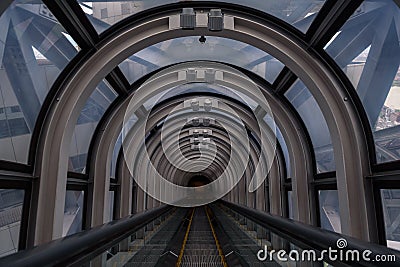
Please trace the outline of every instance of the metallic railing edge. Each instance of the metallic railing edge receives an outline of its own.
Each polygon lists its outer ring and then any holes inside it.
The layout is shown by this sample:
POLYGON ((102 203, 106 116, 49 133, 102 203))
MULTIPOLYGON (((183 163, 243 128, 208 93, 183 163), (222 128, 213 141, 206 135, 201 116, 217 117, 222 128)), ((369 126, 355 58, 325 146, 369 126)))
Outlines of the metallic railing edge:
POLYGON ((172 206, 165 205, 160 207, 149 210, 139 214, 134 215, 114 221, 105 224, 67 237, 58 239, 31 249, 20 251, 14 254, 0 258, 0 266, 11 266, 15 267, 22 266, 65 266, 78 265, 88 261, 94 258, 118 243, 149 223, 171 210, 172 206))
POLYGON ((309 248, 319 251, 333 249, 337 249, 337 241, 343 237, 347 242, 347 246, 342 250, 357 250, 361 252, 367 250, 371 251, 372 253, 369 258, 373 259, 377 255, 394 255, 396 259, 394 262, 388 262, 364 261, 361 256, 359 262, 340 262, 344 265, 359 266, 380 266, 380 262, 384 266, 391 266, 395 267, 400 265, 400 251, 394 250, 377 244, 364 241, 306 224, 271 214, 251 208, 236 204, 224 200, 220 200, 220 203, 243 216, 267 229, 281 237, 285 238, 290 242, 301 247, 305 245, 309 248))

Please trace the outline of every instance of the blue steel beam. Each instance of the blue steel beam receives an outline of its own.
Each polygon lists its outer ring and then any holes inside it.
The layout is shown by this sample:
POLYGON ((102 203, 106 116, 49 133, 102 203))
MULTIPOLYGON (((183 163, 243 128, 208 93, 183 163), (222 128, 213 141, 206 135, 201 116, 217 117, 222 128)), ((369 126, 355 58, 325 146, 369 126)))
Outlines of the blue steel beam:
POLYGON ((64 68, 72 57, 77 53, 75 49, 62 33, 62 28, 53 21, 45 18, 21 7, 25 5, 11 6, 1 17, 2 23, 2 27, 9 24, 8 29, 3 28, 4 35, 0 37, 4 40, 4 44, 0 49, 4 49, 4 54, 2 51, 0 59, 3 64, 15 95, 23 113, 30 131, 32 131, 35 124, 37 115, 41 107, 41 103, 44 99, 47 93, 47 87, 45 74, 38 65, 32 47, 34 47, 39 51, 56 66, 60 69, 64 68))
POLYGON ((399 40, 393 18, 388 12, 388 16, 383 17, 381 23, 376 25, 377 29, 376 34, 371 45, 370 51, 361 76, 357 89, 360 97, 363 103, 369 118, 372 127, 374 127, 388 94, 391 89, 392 84, 398 70, 400 62, 400 51, 399 40))

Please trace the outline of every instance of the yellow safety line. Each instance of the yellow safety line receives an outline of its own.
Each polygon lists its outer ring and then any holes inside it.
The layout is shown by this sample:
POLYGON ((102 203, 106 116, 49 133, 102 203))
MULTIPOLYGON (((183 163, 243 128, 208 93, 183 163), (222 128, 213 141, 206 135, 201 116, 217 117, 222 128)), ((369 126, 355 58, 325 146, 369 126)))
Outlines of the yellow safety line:
POLYGON ((191 226, 194 214, 195 209, 193 208, 192 212, 187 229, 185 235, 178 259, 176 265, 176 267, 179 267, 181 264, 182 259, 185 248, 186 243, 187 241, 191 226))
POLYGON ((207 206, 205 206, 205 209, 208 220, 212 231, 213 236, 215 240, 216 245, 218 250, 221 261, 224 267, 228 267, 228 266, 225 259, 223 252, 216 235, 215 231, 211 222, 211 221, 207 208, 207 206))

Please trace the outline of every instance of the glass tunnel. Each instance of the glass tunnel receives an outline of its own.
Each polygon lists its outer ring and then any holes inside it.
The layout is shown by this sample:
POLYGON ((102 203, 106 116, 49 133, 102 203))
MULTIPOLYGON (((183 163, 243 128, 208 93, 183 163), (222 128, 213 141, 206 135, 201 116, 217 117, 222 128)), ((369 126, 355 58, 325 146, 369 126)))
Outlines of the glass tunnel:
POLYGON ((0 266, 342 266, 400 266, 400 0, 271 0, 215 1, 141 0, 136 1, 28 0, 5 0, 0 2, 0 266), (328 254, 334 248, 336 255, 328 254))

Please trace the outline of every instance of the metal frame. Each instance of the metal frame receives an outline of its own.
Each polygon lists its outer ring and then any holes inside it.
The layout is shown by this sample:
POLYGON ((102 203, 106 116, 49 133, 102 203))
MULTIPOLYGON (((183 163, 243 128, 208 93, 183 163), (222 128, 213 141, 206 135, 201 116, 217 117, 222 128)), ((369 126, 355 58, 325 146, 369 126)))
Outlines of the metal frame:
MULTIPOLYGON (((93 35, 93 27, 89 22, 77 3, 73 1, 45 1, 45 2, 63 25, 83 49, 74 60, 70 63, 57 80, 46 99, 38 119, 32 138, 28 165, 14 163, 10 162, 0 161, 0 169, 11 170, 28 173, 32 173, 35 160, 35 156, 41 149, 39 145, 39 136, 44 124, 44 120, 48 113, 50 105, 56 101, 58 88, 62 87, 64 80, 69 72, 74 72, 76 67, 92 55, 98 47, 97 34, 93 35), (89 38, 94 38, 94 42, 89 38)), ((293 35, 300 39, 304 39, 308 46, 315 48, 315 52, 334 70, 346 87, 351 89, 352 87, 343 73, 329 57, 320 49, 341 26, 359 5, 362 1, 340 1, 328 0, 323 7, 305 35, 300 33, 285 23, 271 16, 266 16, 261 12, 253 10, 248 11, 259 17, 263 16, 277 25, 284 28, 293 35)), ((354 90, 347 90, 358 111, 358 115, 362 120, 363 130, 367 138, 369 156, 372 163, 372 168, 375 172, 379 171, 398 170, 399 161, 386 164, 374 164, 375 157, 374 152, 374 144, 371 132, 369 128, 363 108, 358 98, 355 94, 354 90)), ((294 82, 296 76, 285 67, 272 86, 281 94, 294 82)), ((103 33, 100 38, 104 42, 113 32, 116 28, 121 28, 123 24, 139 20, 152 14, 152 12, 161 11, 164 7, 156 7, 158 8, 146 11, 139 15, 135 15, 115 25, 103 33)), ((122 88, 121 95, 128 90, 126 80, 116 68, 115 73, 110 74, 107 79, 113 86, 116 91, 122 88)), ((182 3, 169 5, 169 8, 177 10, 183 7, 190 6, 195 7, 205 5, 211 5, 229 9, 233 7, 238 10, 242 10, 242 7, 233 5, 226 5, 218 3, 206 2, 208 3, 182 3)), ((1 6, 0 15, 7 7, 11 1, 4 1, 1 6)), ((30 213, 34 215, 35 206, 30 213)))
POLYGON ((0 259, 0 265, 5 266, 26 266, 30 265, 35 266, 81 266, 111 247, 117 244, 137 231, 150 222, 169 212, 174 207, 168 206, 161 206, 161 207, 136 215, 103 225, 104 226, 91 229, 83 233, 79 233, 66 238, 61 238, 44 245, 10 255, 0 259))
MULTIPOLYGON (((272 92, 272 95, 266 92, 269 92, 269 87, 263 87, 266 86, 265 82, 258 81, 270 100, 273 101, 274 112, 281 110, 277 118, 281 128, 286 130, 282 133, 286 136, 291 136, 294 141, 290 142, 292 148, 288 148, 292 151, 291 155, 299 158, 298 162, 301 162, 301 164, 293 165, 292 168, 294 170, 298 170, 299 177, 305 177, 310 176, 310 180, 311 182, 313 170, 310 169, 312 165, 311 163, 304 165, 304 162, 310 162, 309 158, 312 158, 312 156, 308 156, 308 154, 312 155, 312 151, 310 151, 309 146, 305 145, 308 141, 304 141, 309 139, 307 133, 303 130, 305 133, 301 135, 304 126, 293 118, 297 118, 297 116, 292 116, 290 111, 284 111, 281 106, 289 106, 287 103, 279 100, 271 100, 275 98, 272 92), (296 149, 296 146, 304 146, 300 149, 296 149), (301 170, 307 165, 305 172, 301 170), (280 122, 285 118, 286 122, 280 122)), ((102 122, 106 124, 99 125, 98 129, 101 129, 101 135, 106 136, 105 133, 108 133, 107 127, 113 130, 114 142, 115 143, 118 130, 120 126, 115 125, 119 121, 112 117, 106 119, 109 121, 113 121, 113 124, 106 126, 107 122, 106 121, 102 122)), ((310 223, 310 219, 306 219, 310 217, 310 212, 304 208, 303 216, 301 220, 310 223)), ((306 194, 310 190, 307 187, 309 182, 305 182, 301 179, 297 179, 299 184, 306 187, 305 192, 303 190, 302 195, 306 194)), ((308 197, 303 198, 301 203, 308 203, 309 201, 308 197)), ((109 145, 104 144, 99 147, 109 147, 109 145)), ((190 62, 182 64, 190 66, 190 62)), ((291 165, 295 162, 292 158, 291 165)), ((102 166, 107 163, 101 163, 100 166, 102 166)), ((291 138, 286 138, 287 142, 291 138)), ((99 154, 104 156, 104 152, 99 154)), ((150 87, 147 91, 151 91, 150 87)), ((311 217, 315 217, 313 214, 311 217)), ((291 111, 295 113, 292 109, 291 111)), ((192 64, 196 64, 195 62, 192 64)), ((93 163, 94 165, 98 165, 93 163)), ((101 136, 97 137, 100 138, 101 136)))
MULTIPOLYGON (((327 120, 330 131, 338 137, 333 140, 334 146, 336 165, 338 169, 340 180, 342 191, 339 191, 341 203, 342 214, 346 214, 344 219, 352 220, 352 223, 344 223, 344 232, 363 238, 369 238, 372 233, 366 228, 373 228, 367 220, 368 216, 367 199, 363 198, 353 198, 346 187, 353 186, 364 193, 363 177, 368 170, 368 160, 364 155, 367 150, 364 143, 363 131, 359 132, 349 131, 346 126, 350 120, 357 130, 361 128, 361 123, 354 114, 355 107, 347 103, 342 102, 337 98, 344 98, 343 94, 347 94, 335 76, 318 61, 307 52, 301 48, 301 43, 294 45, 295 39, 290 39, 289 35, 278 34, 274 25, 263 26, 254 24, 233 11, 231 16, 235 16, 235 24, 241 24, 241 32, 248 27, 249 32, 257 31, 269 32, 270 35, 261 35, 256 38, 249 39, 249 33, 243 35, 233 29, 219 33, 218 35, 249 42, 261 48, 265 45, 269 46, 272 54, 293 69, 304 81, 319 103, 327 120), (348 157, 361 163, 351 168, 345 164, 348 157), (345 151, 350 147, 357 147, 360 151, 345 151), (345 92, 335 92, 329 89, 332 86, 345 92), (350 182, 347 177, 352 177, 351 179, 358 179, 358 183, 350 182), (286 43, 286 47, 279 45, 279 49, 273 45, 286 43), (353 215, 350 213, 358 213, 353 215)), ((124 43, 134 31, 126 29, 125 33, 112 40, 119 43, 119 47, 112 47, 107 42, 104 47, 98 50, 85 64, 81 70, 87 79, 80 78, 73 80, 68 84, 70 88, 89 88, 99 81, 96 77, 100 77, 106 73, 106 67, 119 62, 118 58, 131 54, 141 47, 133 46, 135 39, 129 39, 129 45, 123 48, 124 43), (113 60, 105 62, 107 58, 107 53, 113 54, 113 60), (93 74, 93 69, 100 70, 93 74), (95 62, 97 64, 88 67, 95 62)), ((79 110, 85 97, 76 102, 79 98, 80 91, 69 92, 66 89, 60 97, 59 107, 73 105, 67 109, 55 107, 52 117, 57 117, 59 124, 63 121, 62 116, 69 121, 75 121, 76 112, 69 114, 73 117, 68 118, 68 114, 74 105, 74 110, 79 110), (77 96, 75 100, 73 95, 77 96)), ((55 149, 59 152, 61 162, 66 162, 65 152, 58 150, 64 146, 54 146, 57 142, 67 143, 69 132, 64 130, 51 129, 50 123, 48 130, 53 133, 51 136, 47 135, 42 142, 54 144, 46 149, 44 155, 55 149), (59 132, 59 135, 54 132, 59 132)), ((157 29, 155 25, 160 25, 170 39, 172 34, 179 36, 186 36, 188 32, 167 29, 168 22, 172 17, 165 17, 145 24, 144 28, 140 30, 144 34, 143 30, 148 29, 149 33, 157 29)), ((53 177, 57 176, 60 180, 52 187, 61 186, 63 173, 64 163, 57 167, 58 164, 50 164, 46 161, 51 159, 43 158, 42 165, 39 169, 49 171, 47 175, 42 171, 41 180, 49 175, 53 177), (52 166, 55 173, 50 174, 52 166)), ((194 30, 201 36, 204 30, 200 27, 194 30)), ((87 95, 91 90, 81 91, 87 95)), ((51 186, 48 181, 42 186, 51 186)), ((39 211, 38 218, 43 218, 39 211)), ((41 203, 39 194, 39 208, 41 203)), ((54 218, 58 218, 55 213, 54 218)), ((44 225, 43 221, 40 225, 44 225)))
POLYGON ((23 175, 12 173, 6 173, 0 172, 0 189, 15 189, 24 190, 24 195, 21 219, 19 236, 18 245, 18 250, 22 250, 28 247, 28 231, 29 215, 30 207, 33 201, 32 196, 33 178, 27 175, 21 176, 23 175))
MULTIPOLYGON (((317 251, 328 250, 329 246, 331 248, 337 247, 336 242, 344 236, 336 233, 311 226, 277 216, 275 216, 252 209, 247 207, 221 200, 221 204, 244 216, 245 217, 250 218, 258 224, 275 233, 280 237, 304 249, 313 249, 317 251)), ((338 260, 332 263, 327 256, 326 259, 329 263, 341 266, 375 266, 379 265, 386 266, 397 266, 400 259, 400 255, 399 251, 390 249, 382 246, 357 239, 351 237, 345 236, 347 243, 346 250, 356 250, 360 251, 367 250, 371 250, 371 260, 374 255, 395 255, 396 261, 379 264, 379 263, 362 259, 359 261, 346 262, 338 260)))
POLYGON ((381 189, 400 189, 400 172, 387 172, 385 173, 381 173, 370 176, 368 179, 372 184, 373 190, 373 197, 375 205, 375 213, 377 224, 378 231, 379 235, 378 243, 383 245, 387 245, 386 234, 386 229, 385 224, 383 207, 382 202, 381 189))

